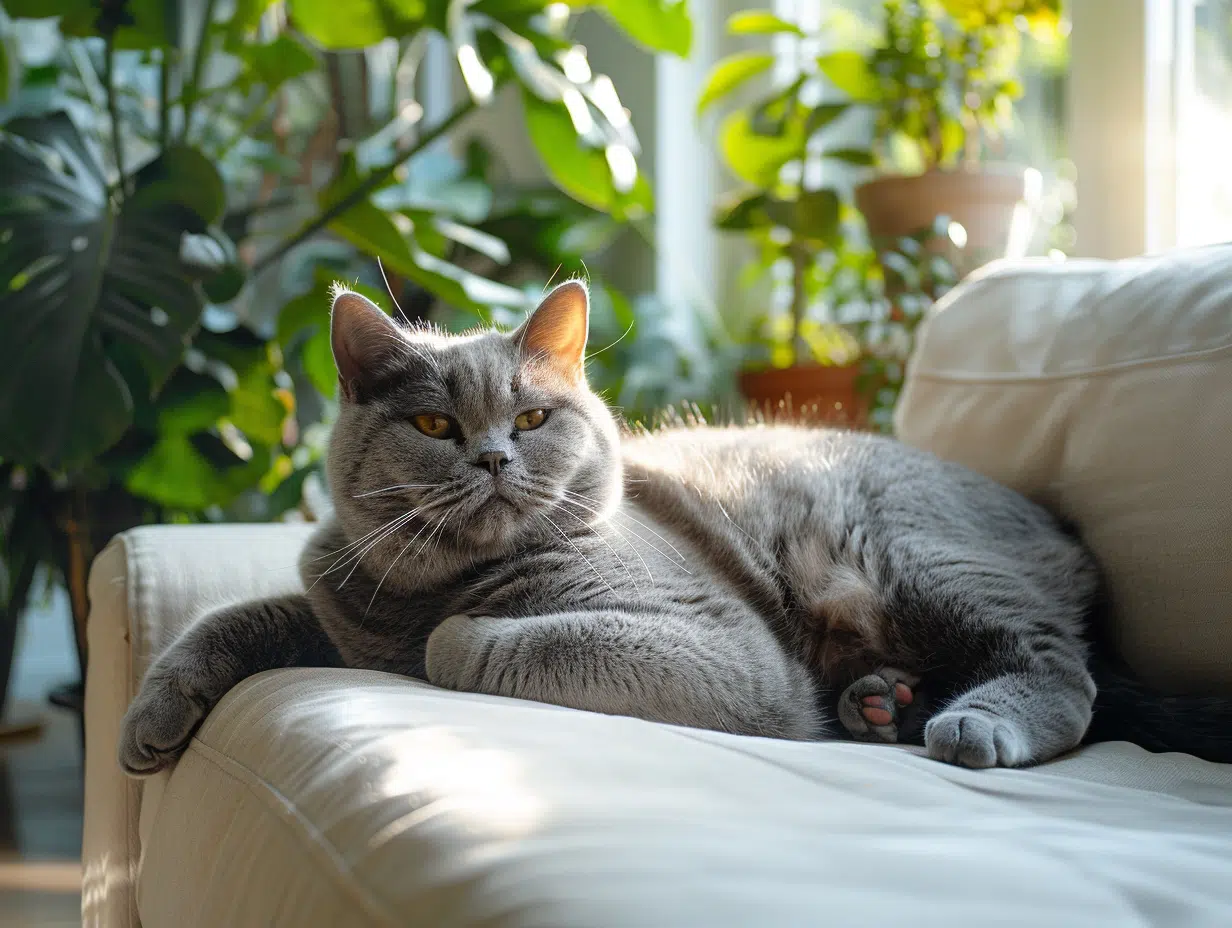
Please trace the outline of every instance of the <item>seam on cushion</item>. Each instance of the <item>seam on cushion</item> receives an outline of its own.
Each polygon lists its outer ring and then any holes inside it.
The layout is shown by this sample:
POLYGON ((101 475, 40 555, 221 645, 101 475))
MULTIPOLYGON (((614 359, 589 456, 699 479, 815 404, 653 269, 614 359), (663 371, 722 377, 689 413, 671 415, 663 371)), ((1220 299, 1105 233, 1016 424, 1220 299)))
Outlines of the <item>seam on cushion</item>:
POLYGON ((197 739, 193 739, 187 748, 217 769, 243 785, 266 806, 278 813, 275 818, 287 826, 298 842, 313 854, 322 855, 328 860, 335 883, 357 902, 368 914, 389 925, 400 925, 399 919, 356 878, 338 850, 299 809, 293 801, 267 780, 245 765, 197 739))
MULTIPOLYGON (((137 638, 143 638, 141 631, 143 624, 138 617, 140 576, 139 558, 129 533, 123 533, 117 537, 124 550, 128 647, 125 656, 126 665, 124 670, 125 692, 125 712, 133 697, 134 648, 138 643, 137 638)), ((122 801, 125 815, 127 852, 126 869, 131 878, 127 882, 127 898, 129 913, 129 923, 140 928, 141 922, 137 901, 136 884, 136 871, 140 861, 139 811, 144 793, 144 785, 138 784, 135 790, 127 779, 124 783, 122 801), (137 798, 136 809, 131 801, 135 794, 137 798)))
POLYGON ((909 375, 908 380, 924 380, 936 382, 957 382, 965 384, 996 384, 1035 383, 1070 380, 1115 374, 1142 368, 1165 367, 1200 360, 1216 360, 1226 354, 1232 358, 1232 343, 1211 348, 1154 358, 1136 359, 1072 371, 1034 374, 1018 373, 995 374, 984 372, 968 374, 960 371, 947 372, 938 370, 915 370, 909 375))

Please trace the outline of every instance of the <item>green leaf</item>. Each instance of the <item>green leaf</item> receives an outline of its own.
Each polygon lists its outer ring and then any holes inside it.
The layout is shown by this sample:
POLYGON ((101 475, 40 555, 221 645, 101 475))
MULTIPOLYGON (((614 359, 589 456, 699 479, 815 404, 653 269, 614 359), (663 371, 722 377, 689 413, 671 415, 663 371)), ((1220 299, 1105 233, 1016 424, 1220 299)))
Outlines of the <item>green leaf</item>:
POLYGON ((263 445, 280 445, 284 420, 290 411, 280 398, 276 375, 280 367, 278 350, 246 326, 239 326, 227 332, 200 332, 194 345, 212 362, 224 365, 229 372, 225 379, 227 383, 228 407, 224 417, 252 442, 263 445))
POLYGON ((157 408, 157 425, 159 433, 173 433, 187 435, 212 428, 229 412, 231 403, 227 391, 215 378, 180 367, 174 374, 158 397, 157 408))
POLYGON ((775 59, 771 54, 752 52, 746 52, 730 56, 718 62, 708 75, 697 102, 697 110, 699 114, 715 101, 732 93, 734 89, 773 66, 775 59))
POLYGON ((943 119, 941 135, 942 150, 939 154, 940 163, 952 163, 959 158, 965 148, 967 137, 963 125, 959 120, 951 118, 943 119))
MULTIPOLYGON (((5 0, 4 7, 9 16, 16 18, 42 18, 59 17, 59 30, 64 36, 81 37, 103 35, 99 28, 106 23, 102 8, 116 4, 105 5, 95 0, 5 0)), ((125 49, 158 47, 172 42, 173 38, 168 36, 167 3, 163 0, 127 0, 115 31, 116 47, 125 49)))
POLYGON ((880 99, 880 89, 875 75, 869 67, 866 57, 859 52, 851 51, 837 51, 820 56, 816 61, 820 70, 838 90, 845 94, 854 102, 871 103, 880 99))
POLYGON ((772 34, 789 33, 803 37, 804 33, 798 26, 764 10, 746 10, 731 15, 727 22, 727 31, 733 35, 772 34))
MULTIPOLYGON (((493 235, 444 217, 438 216, 431 219, 432 228, 443 236, 454 242, 483 255, 498 264, 509 264, 511 258, 509 249, 505 242, 493 235)), ((426 223, 419 222, 415 226, 417 235, 426 223)))
MULTIPOLYGON (((300 363, 313 386, 324 395, 334 395, 338 377, 332 353, 329 319, 331 298, 330 289, 335 277, 326 269, 318 268, 314 276, 314 284, 311 290, 291 299, 279 312, 276 338, 284 350, 290 350, 295 342, 307 334, 298 347, 300 363)), ((356 282, 348 282, 348 286, 366 296, 388 313, 385 295, 356 282)))
MULTIPOLYGON (((329 223, 330 230, 346 239, 373 258, 378 258, 402 272, 412 261, 406 235, 410 230, 410 220, 402 219, 407 227, 405 232, 397 227, 393 218, 366 198, 348 209, 329 223)), ((347 153, 341 160, 337 174, 318 195, 319 207, 324 210, 347 198, 365 179, 360 173, 353 153, 347 153)))
POLYGON ((347 0, 343 3, 338 0, 289 0, 288 5, 291 19, 299 30, 325 50, 338 50, 363 48, 377 44, 387 38, 401 38, 415 34, 423 28, 427 8, 424 0, 347 0))
POLYGON ((720 127, 720 146, 727 164, 734 174, 742 180, 759 187, 772 186, 777 180, 780 169, 791 160, 801 157, 806 142, 801 121, 793 119, 785 122, 782 135, 774 136, 760 135, 753 131, 748 113, 739 111, 726 116, 720 127))
POLYGON ((277 321, 276 340, 284 349, 289 348, 294 339, 306 331, 315 331, 329 321, 329 302, 328 285, 317 287, 288 301, 279 312, 277 321))
POLYGON ((827 244, 834 239, 838 231, 840 204, 840 199, 835 191, 827 189, 812 191, 805 191, 799 196, 794 205, 794 222, 792 226, 793 232, 800 237, 827 244))
POLYGON ((408 265, 413 263, 408 242, 404 233, 396 226, 393 218, 379 209, 370 202, 364 201, 347 210, 329 223, 329 229, 372 257, 379 258, 392 268, 404 274, 408 265))
POLYGON ((246 71, 235 84, 238 91, 245 92, 258 85, 262 85, 267 95, 271 94, 285 83, 303 75, 315 71, 317 64, 316 56, 296 38, 283 32, 274 41, 264 44, 241 43, 229 50, 246 65, 246 71))
POLYGON ((116 442, 132 422, 135 396, 158 391, 179 363, 186 339, 197 324, 204 304, 195 282, 201 270, 186 264, 180 250, 186 233, 202 231, 219 208, 217 174, 199 172, 201 160, 175 148, 136 174, 137 191, 117 214, 110 201, 103 173, 66 113, 55 113, 44 117, 13 120, 0 135, 0 172, 13 195, 0 197, 0 292, 5 335, 0 346, 0 457, 57 468, 79 467, 116 442))
POLYGON ((311 335, 301 349, 301 362, 308 377, 318 391, 327 396, 334 395, 338 381, 338 374, 332 351, 331 338, 327 327, 322 327, 311 335))
MULTIPOLYGON (((412 222, 404 216, 386 213, 366 199, 350 208, 329 223, 329 229, 371 257, 380 259, 388 269, 405 277, 454 306, 471 310, 484 317, 491 306, 520 306, 525 302, 521 292, 481 277, 426 252, 414 243, 412 222), (406 225, 399 228, 398 221, 406 225)), ((355 167, 354 158, 347 158, 336 179, 320 193, 320 205, 323 210, 348 195, 362 180, 355 167)))
POLYGON ((666 52, 685 58, 689 53, 692 41, 692 25, 685 0, 601 0, 598 4, 608 16, 631 38, 651 51, 666 52))
POLYGON ((293 470, 289 475, 282 479, 270 490, 266 490, 264 486, 260 489, 265 493, 265 518, 275 519, 299 505, 303 497, 303 487, 307 477, 319 470, 319 461, 314 461, 306 466, 293 470))
POLYGON ((765 209, 769 199, 768 195, 760 191, 754 191, 721 200, 715 214, 714 222, 717 228, 727 231, 746 231, 750 229, 763 227, 771 223, 765 209))
POLYGON ((277 0, 236 0, 235 10, 228 25, 230 30, 234 34, 240 34, 251 31, 257 27, 263 14, 277 0))
POLYGON ((125 207, 143 211, 155 211, 170 207, 184 207, 205 225, 215 223, 224 213, 226 197, 223 181, 214 165, 198 150, 184 145, 173 145, 160 157, 143 167, 135 176, 134 190, 125 207))
POLYGON ((227 418, 250 440, 266 445, 277 445, 281 442, 285 420, 290 411, 279 397, 279 388, 275 378, 277 370, 267 354, 259 361, 238 372, 238 381, 230 394, 231 405, 227 418))
POLYGON ((805 126, 805 135, 811 138, 815 134, 828 126, 851 108, 851 103, 825 103, 814 107, 807 116, 805 126))
POLYGON ((871 151, 863 149, 843 148, 823 152, 824 157, 844 162, 848 164, 859 166, 870 166, 874 164, 874 156, 871 151))
POLYGON ((14 44, 13 37, 6 23, 0 23, 0 104, 8 101, 11 91, 21 86, 21 69, 19 56, 14 44))
POLYGON ((639 171, 632 189, 626 193, 616 189, 608 162, 603 152, 590 147, 579 137, 564 105, 541 100, 528 91, 523 90, 522 97, 528 134, 550 179, 564 192, 579 202, 621 218, 640 218, 652 210, 652 194, 645 178, 639 171))
POLYGON ((259 446, 251 448, 248 461, 239 456, 215 435, 205 432, 188 435, 171 432, 162 435, 154 446, 127 474, 124 484, 130 492, 169 508, 198 511, 213 506, 224 506, 244 491, 256 485, 269 467, 270 456, 268 450, 259 446))

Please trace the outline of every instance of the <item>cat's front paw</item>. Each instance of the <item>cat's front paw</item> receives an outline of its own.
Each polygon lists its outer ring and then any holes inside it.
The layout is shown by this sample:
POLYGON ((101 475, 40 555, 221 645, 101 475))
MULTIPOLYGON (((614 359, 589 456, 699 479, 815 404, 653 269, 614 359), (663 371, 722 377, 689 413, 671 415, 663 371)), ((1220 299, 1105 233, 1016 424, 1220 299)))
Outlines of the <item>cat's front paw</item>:
POLYGON ((140 692, 123 718, 119 748, 119 762, 127 774, 134 776, 148 776, 174 764, 187 745, 206 713, 202 705, 190 697, 173 674, 150 675, 143 684, 140 692))
POLYGON ((961 766, 978 769, 1022 766, 1030 761, 1030 743, 1017 723, 996 716, 984 710, 965 708, 944 711, 930 720, 925 728, 925 743, 929 756, 934 759, 961 766))
POLYGON ((426 676, 433 685, 455 690, 473 692, 481 692, 487 660, 494 635, 492 625, 495 620, 486 617, 455 615, 446 619, 429 635, 425 661, 426 676))

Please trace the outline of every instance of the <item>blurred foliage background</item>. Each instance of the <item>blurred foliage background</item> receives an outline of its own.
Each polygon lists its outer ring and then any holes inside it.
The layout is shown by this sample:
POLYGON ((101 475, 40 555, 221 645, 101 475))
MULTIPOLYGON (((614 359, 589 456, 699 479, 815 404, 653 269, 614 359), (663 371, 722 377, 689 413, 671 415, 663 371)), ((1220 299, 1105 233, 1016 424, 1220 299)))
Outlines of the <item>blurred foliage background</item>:
POLYGON ((699 0, 229 0, 0 0, 0 693, 4 693, 19 614, 44 588, 62 583, 69 593, 82 668, 89 564, 111 535, 142 523, 306 518, 321 484, 321 456, 335 408, 335 374, 328 339, 329 285, 342 279, 391 311, 458 331, 482 324, 516 325, 550 282, 579 274, 590 281, 593 301, 588 371, 592 384, 630 421, 654 421, 673 403, 693 414, 742 414, 736 375, 751 367, 851 361, 877 397, 876 427, 887 428, 916 327, 955 276, 930 245, 945 223, 892 243, 871 243, 850 194, 859 173, 952 162, 960 134, 1014 137, 1012 102, 1021 91, 1005 59, 1045 55, 1040 42, 1007 49, 1058 5, 1047 0, 833 0, 826 22, 804 27, 758 7, 735 14, 727 25, 736 40, 761 43, 718 61, 701 90, 698 111, 727 106, 713 144, 737 190, 715 205, 714 225, 737 239, 747 264, 741 283, 760 307, 735 319, 727 306, 671 304, 605 274, 610 252, 657 250, 652 189, 638 135, 615 82, 595 69, 577 35, 599 19, 637 65, 620 70, 628 78, 659 56, 689 56, 699 0), (511 94, 518 99, 517 125, 492 141, 469 130, 511 94), (542 180, 526 183, 501 154, 510 130, 534 153, 542 180), (776 78, 783 37, 801 42, 815 77, 776 78), (927 22, 944 13, 956 30, 938 45, 927 22), (889 34, 891 21, 912 24, 911 43, 889 34), (851 130, 859 110, 875 113, 864 132, 851 130), (821 183, 806 182, 805 164, 823 164, 821 183), (825 97, 811 96, 819 75, 828 83, 825 97))
POLYGON ((687 54, 692 37, 687 7, 669 0, 602 0, 552 4, 522 0, 368 0, 327 4, 309 0, 203 0, 176 4, 152 0, 5 0, 0 26, 0 432, 1 622, 8 639, 39 575, 68 585, 84 660, 85 579, 91 559, 112 534, 142 522, 293 518, 318 471, 336 380, 329 348, 327 287, 338 278, 353 284, 386 307, 454 329, 518 321, 551 278, 587 272, 595 291, 593 379, 611 400, 635 414, 709 386, 712 336, 646 296, 616 290, 584 265, 622 234, 645 237, 653 202, 636 135, 612 80, 591 70, 585 49, 569 37, 578 14, 603 16, 641 53, 687 54), (504 181, 499 155, 479 144, 445 144, 508 83, 519 88, 526 134, 552 184, 527 188, 504 181), (460 90, 442 113, 426 115, 424 65, 432 35, 447 43, 460 90))

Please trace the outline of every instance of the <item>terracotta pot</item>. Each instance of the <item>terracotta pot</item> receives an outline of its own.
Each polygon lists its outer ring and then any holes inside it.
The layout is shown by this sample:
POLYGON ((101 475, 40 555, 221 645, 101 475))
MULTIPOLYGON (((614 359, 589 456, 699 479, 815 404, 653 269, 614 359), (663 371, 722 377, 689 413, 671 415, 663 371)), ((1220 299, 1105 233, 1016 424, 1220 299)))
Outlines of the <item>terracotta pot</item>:
POLYGON ((859 185, 855 190, 855 199, 874 238, 909 236, 932 226, 938 216, 947 215, 966 230, 966 247, 960 252, 947 242, 939 247, 951 251, 951 259, 962 273, 993 259, 1025 256, 1034 227, 1040 185, 1039 172, 1012 165, 979 165, 951 170, 936 170, 913 176, 887 175, 859 185))
POLYGON ((858 428, 867 427, 871 398, 856 388, 860 372, 859 365, 833 366, 810 365, 742 372, 739 377, 740 388, 755 413, 760 414, 770 421, 804 422, 858 428))

